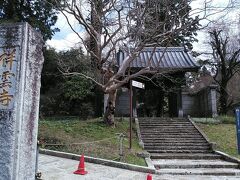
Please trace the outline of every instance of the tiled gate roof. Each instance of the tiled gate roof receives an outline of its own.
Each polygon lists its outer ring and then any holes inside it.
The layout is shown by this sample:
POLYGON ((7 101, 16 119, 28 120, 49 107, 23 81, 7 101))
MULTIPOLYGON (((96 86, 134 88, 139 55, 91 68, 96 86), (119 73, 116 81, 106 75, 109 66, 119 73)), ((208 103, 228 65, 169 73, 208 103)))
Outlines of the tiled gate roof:
MULTIPOLYGON (((193 71, 198 70, 199 66, 195 61, 193 57, 181 47, 160 47, 156 48, 151 61, 148 60, 150 59, 154 48, 152 47, 146 47, 140 52, 138 57, 131 63, 131 67, 134 68, 142 68, 150 66, 150 67, 158 69, 164 68, 162 69, 171 69, 188 70, 188 71, 195 70, 193 71)), ((120 52, 118 56, 118 65, 122 64, 124 57, 128 54, 126 53, 120 52)))

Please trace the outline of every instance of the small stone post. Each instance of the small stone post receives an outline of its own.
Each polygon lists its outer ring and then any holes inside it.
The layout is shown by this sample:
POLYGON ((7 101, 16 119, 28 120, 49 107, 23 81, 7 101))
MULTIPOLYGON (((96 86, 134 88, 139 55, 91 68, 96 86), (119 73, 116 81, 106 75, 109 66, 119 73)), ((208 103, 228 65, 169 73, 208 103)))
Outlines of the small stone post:
POLYGON ((209 86, 210 90, 210 99, 209 99, 211 106, 211 113, 212 117, 216 117, 218 116, 217 107, 217 93, 216 89, 219 87, 216 85, 211 85, 209 86))
POLYGON ((41 35, 34 30, 26 23, 19 23, 15 24, 1 24, 0 27, 0 180, 31 180, 35 179, 35 167, 36 159, 37 137, 39 111, 40 83, 41 72, 43 61, 43 56, 42 51, 43 41, 41 35))

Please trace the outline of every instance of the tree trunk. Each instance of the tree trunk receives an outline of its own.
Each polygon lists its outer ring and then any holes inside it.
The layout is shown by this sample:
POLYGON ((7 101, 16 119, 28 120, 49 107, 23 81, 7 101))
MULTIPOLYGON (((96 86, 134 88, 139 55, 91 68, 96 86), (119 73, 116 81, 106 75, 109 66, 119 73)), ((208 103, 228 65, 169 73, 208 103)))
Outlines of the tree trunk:
POLYGON ((93 35, 90 36, 90 51, 92 51, 95 55, 94 57, 92 54, 91 57, 91 65, 93 69, 96 69, 96 66, 99 71, 101 68, 101 51, 99 47, 100 47, 101 43, 102 25, 101 19, 103 15, 103 1, 101 0, 92 0, 91 3, 91 23, 94 29, 97 33, 95 35, 93 31, 92 33, 93 35), (96 56, 99 58, 98 60, 95 56, 96 56))
POLYGON ((114 118, 115 112, 115 104, 117 92, 117 90, 114 90, 110 92, 109 95, 107 102, 107 105, 105 111, 104 118, 104 122, 110 126, 114 126, 115 124, 114 118))

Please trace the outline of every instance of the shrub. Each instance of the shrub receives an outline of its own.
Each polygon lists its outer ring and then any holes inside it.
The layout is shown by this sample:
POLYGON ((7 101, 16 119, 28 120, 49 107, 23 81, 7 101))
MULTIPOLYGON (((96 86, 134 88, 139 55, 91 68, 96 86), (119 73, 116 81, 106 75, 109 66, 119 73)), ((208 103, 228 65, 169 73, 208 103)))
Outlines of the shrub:
POLYGON ((224 116, 220 116, 218 117, 221 122, 221 123, 226 124, 235 124, 235 120, 236 122, 235 117, 231 116, 223 115, 224 116))

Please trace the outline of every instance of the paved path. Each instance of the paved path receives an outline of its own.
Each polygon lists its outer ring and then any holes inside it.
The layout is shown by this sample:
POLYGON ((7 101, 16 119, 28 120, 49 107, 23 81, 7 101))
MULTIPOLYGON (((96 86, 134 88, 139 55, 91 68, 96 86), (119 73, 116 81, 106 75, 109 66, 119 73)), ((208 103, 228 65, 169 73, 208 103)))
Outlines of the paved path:
MULTIPOLYGON (((42 179, 47 180, 80 180, 78 179, 85 180, 146 180, 147 174, 148 173, 144 173, 133 171, 117 168, 101 165, 89 163, 85 163, 86 170, 90 173, 84 176, 78 175, 74 175, 73 172, 77 169, 78 165, 78 161, 62 158, 40 154, 39 161, 39 169, 42 174, 42 179)), ((158 175, 153 175, 153 180, 172 180, 170 179, 179 180, 219 180, 217 179, 223 180, 227 180, 240 179, 240 177, 231 177, 197 176, 178 176, 158 175)))
POLYGON ((92 180, 114 180, 112 179, 121 180, 126 179, 139 180, 144 179, 147 174, 143 173, 116 168, 97 164, 87 163, 85 161, 85 166, 87 171, 89 172, 88 174, 83 176, 81 175, 76 175, 72 173, 77 169, 78 165, 79 162, 74 160, 66 159, 52 156, 44 155, 40 155, 39 162, 39 169, 41 173, 42 171, 43 176, 41 177, 45 180, 77 180, 81 179, 92 180))

